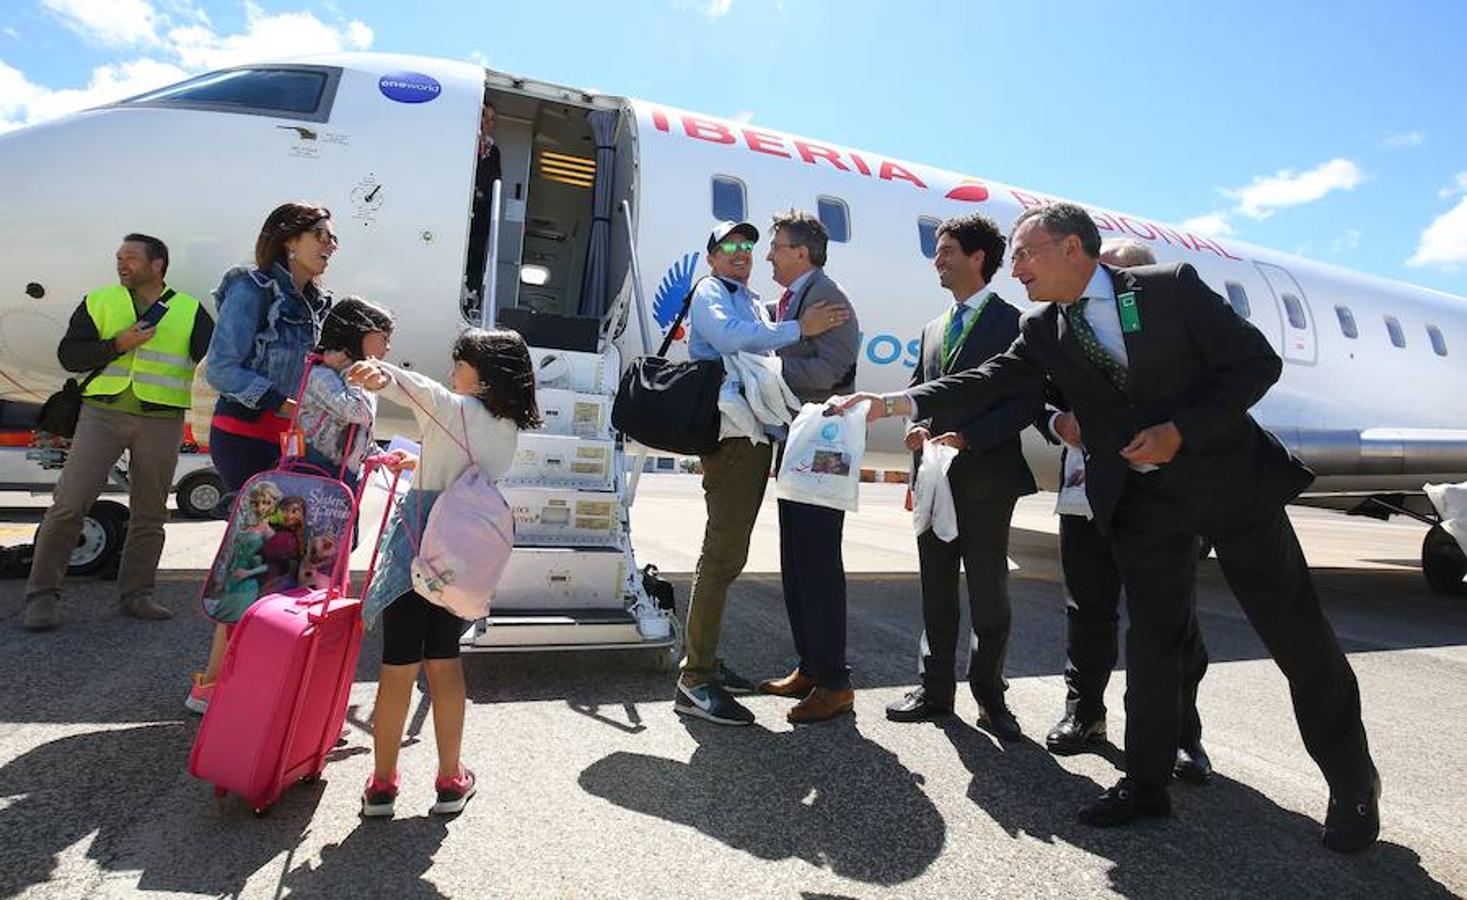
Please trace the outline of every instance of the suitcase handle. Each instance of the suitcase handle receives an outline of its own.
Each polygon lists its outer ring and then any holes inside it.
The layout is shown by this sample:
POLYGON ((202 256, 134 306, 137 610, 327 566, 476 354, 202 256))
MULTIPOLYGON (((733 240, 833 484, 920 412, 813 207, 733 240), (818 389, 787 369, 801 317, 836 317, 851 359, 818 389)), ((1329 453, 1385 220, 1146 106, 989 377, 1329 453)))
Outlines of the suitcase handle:
MULTIPOLYGON (((336 580, 328 589, 324 600, 305 604, 308 621, 318 623, 325 619, 331 600, 345 596, 349 593, 351 576, 350 567, 351 541, 345 541, 339 550, 335 568, 339 574, 336 580)), ((393 508, 401 472, 395 471, 389 491, 389 499, 385 506, 379 529, 379 539, 373 550, 365 584, 369 586, 375 574, 381 542, 380 535, 385 528, 393 508)), ((375 470, 382 467, 382 460, 389 457, 383 454, 374 454, 364 459, 363 472, 353 499, 351 517, 355 522, 368 483, 375 470)))

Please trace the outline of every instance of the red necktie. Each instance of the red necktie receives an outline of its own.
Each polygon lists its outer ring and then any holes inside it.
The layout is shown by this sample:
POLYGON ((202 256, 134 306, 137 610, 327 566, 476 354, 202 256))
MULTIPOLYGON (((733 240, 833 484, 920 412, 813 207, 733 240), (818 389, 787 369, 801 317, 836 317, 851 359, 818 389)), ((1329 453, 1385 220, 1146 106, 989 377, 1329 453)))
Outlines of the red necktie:
POLYGON ((776 317, 777 321, 785 321, 792 294, 790 290, 786 289, 779 300, 777 306, 776 317))

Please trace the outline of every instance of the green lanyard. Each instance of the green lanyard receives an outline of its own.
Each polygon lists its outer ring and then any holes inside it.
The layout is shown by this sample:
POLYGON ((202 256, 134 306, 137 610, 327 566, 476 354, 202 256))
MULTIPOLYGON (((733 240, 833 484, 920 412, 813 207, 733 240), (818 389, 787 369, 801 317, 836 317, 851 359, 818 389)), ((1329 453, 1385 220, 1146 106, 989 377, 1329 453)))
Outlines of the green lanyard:
POLYGON ((986 293, 977 307, 972 312, 959 335, 955 341, 951 340, 951 330, 952 320, 957 304, 949 308, 943 324, 943 332, 944 336, 941 353, 941 371, 946 374, 950 369, 959 351, 963 347, 992 294, 986 293))

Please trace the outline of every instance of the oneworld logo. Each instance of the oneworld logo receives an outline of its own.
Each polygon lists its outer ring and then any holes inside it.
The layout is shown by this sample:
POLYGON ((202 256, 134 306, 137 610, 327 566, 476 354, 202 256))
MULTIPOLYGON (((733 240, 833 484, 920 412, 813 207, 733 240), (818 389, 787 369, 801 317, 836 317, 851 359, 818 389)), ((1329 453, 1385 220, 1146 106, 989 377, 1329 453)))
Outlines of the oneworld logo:
POLYGON ((384 96, 396 102, 409 103, 422 103, 434 100, 442 91, 440 83, 431 76, 417 72, 401 71, 386 74, 379 79, 379 89, 384 96))

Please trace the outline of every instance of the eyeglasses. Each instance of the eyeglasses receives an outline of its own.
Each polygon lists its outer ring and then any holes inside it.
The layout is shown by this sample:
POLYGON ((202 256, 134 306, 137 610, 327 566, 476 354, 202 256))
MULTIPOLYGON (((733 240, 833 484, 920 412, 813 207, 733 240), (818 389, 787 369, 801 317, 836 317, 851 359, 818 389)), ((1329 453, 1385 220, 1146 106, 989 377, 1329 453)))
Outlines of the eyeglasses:
POLYGON ((754 241, 746 240, 741 241, 723 241, 716 246, 724 253, 731 254, 738 252, 751 252, 756 245, 754 241))
POLYGON ((1015 248, 1010 255, 1011 263, 1025 263, 1033 258, 1036 250, 1043 247, 1061 243, 1061 239, 1055 239, 1047 241, 1040 242, 1020 248, 1015 248))
POLYGON ((798 245, 788 243, 772 242, 771 243, 771 250, 780 249, 795 249, 798 245))
POLYGON ((333 232, 323 223, 319 223, 311 229, 318 241, 324 244, 328 244, 334 246, 339 246, 339 237, 333 232))

